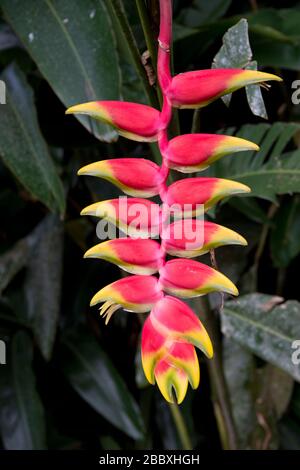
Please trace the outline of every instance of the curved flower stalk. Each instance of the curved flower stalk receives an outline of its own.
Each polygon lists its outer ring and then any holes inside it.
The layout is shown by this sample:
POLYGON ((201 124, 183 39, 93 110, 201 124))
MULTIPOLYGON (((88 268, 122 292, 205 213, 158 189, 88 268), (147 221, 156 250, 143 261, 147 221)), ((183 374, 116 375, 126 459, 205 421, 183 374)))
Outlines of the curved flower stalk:
POLYGON ((162 111, 141 104, 110 101, 102 101, 79 104, 68 109, 67 113, 85 114, 110 124, 123 136, 141 142, 157 142, 162 156, 162 167, 144 158, 119 158, 92 163, 79 170, 79 175, 91 175, 108 180, 132 198, 121 198, 98 202, 82 210, 82 214, 95 216, 106 219, 128 233, 129 237, 102 242, 86 251, 85 257, 105 259, 132 274, 105 287, 94 295, 90 305, 102 304, 100 314, 105 318, 107 323, 116 310, 122 308, 127 311, 143 313, 150 312, 143 326, 141 354, 144 371, 149 383, 156 384, 167 401, 181 403, 185 396, 189 382, 193 389, 198 386, 200 378, 199 365, 195 348, 199 349, 210 359, 213 355, 213 347, 207 332, 197 316, 180 298, 189 298, 204 295, 214 291, 238 295, 237 287, 225 276, 211 267, 192 259, 220 246, 230 244, 247 245, 246 240, 240 235, 220 225, 194 218, 202 211, 206 211, 223 198, 251 191, 248 187, 240 183, 223 179, 198 177, 180 180, 168 186, 167 181, 170 169, 185 173, 199 172, 226 155, 245 150, 258 150, 257 145, 244 139, 224 135, 198 134, 182 135, 168 140, 168 128, 172 115, 172 107, 185 108, 197 108, 205 106, 222 96, 250 84, 281 79, 274 75, 261 72, 236 69, 217 69, 188 72, 172 77, 170 69, 170 51, 172 40, 172 0, 160 0, 160 31, 158 41, 158 79, 163 98, 162 111), (161 197, 163 208, 146 198, 157 195, 161 197), (173 212, 175 220, 171 223, 167 220, 165 208, 173 212), (161 243, 149 238, 160 235, 161 243), (166 255, 178 257, 167 262, 166 255), (135 210, 144 215, 137 219, 135 210))

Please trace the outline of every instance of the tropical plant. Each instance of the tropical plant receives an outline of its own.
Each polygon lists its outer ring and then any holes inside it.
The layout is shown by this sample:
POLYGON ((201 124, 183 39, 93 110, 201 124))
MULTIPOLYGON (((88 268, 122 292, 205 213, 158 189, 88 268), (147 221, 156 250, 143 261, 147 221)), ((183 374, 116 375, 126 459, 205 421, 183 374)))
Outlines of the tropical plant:
POLYGON ((0 446, 9 449, 83 448, 111 449, 194 448, 256 449, 299 448, 299 296, 297 278, 299 255, 299 115, 296 104, 290 104, 290 82, 297 78, 299 50, 298 20, 300 8, 291 0, 284 9, 266 0, 256 2, 157 0, 42 0, 2 0, 0 27, 1 87, 0 106, 1 206, 4 223, 1 229, 0 280, 0 338, 7 349, 5 366, 0 362, 0 446), (91 296, 93 305, 103 304, 99 311, 110 325, 105 328, 96 310, 88 308, 91 296), (282 84, 275 83, 267 95, 265 81, 285 78, 282 84), (116 237, 99 243, 99 234, 114 233, 116 237), (96 229, 92 218, 79 216, 82 206, 82 214, 101 217, 96 229), (201 369, 201 385, 196 392, 187 390, 188 382, 196 389, 201 369), (112 315, 118 308, 135 312, 112 315), (228 296, 237 294, 237 287, 242 295, 235 301, 228 296), (148 381, 157 385, 167 402, 148 381), (197 355, 196 346, 208 356, 197 355), (264 123, 268 111, 270 124, 264 123), (242 192, 242 197, 227 197, 242 192))
POLYGON ((103 160, 86 166, 79 171, 79 175, 90 175, 111 180, 128 195, 150 197, 158 194, 165 205, 163 209, 145 199, 135 197, 129 200, 122 198, 95 203, 83 210, 82 215, 95 215, 108 220, 122 229, 127 226, 129 235, 136 236, 159 234, 164 242, 160 245, 156 242, 141 238, 123 238, 104 242, 88 250, 85 256, 112 261, 129 273, 140 274, 121 279, 103 288, 95 294, 91 301, 92 306, 103 303, 100 313, 108 322, 115 311, 121 308, 130 312, 143 313, 151 311, 143 327, 141 348, 143 369, 149 382, 157 384, 166 401, 182 403, 189 383, 194 388, 198 387, 200 379, 199 365, 194 346, 203 351, 209 359, 213 357, 213 347, 205 328, 192 310, 179 300, 163 292, 185 298, 197 297, 214 291, 237 295, 238 291, 232 282, 218 271, 202 263, 185 258, 187 252, 190 258, 211 251, 217 246, 229 244, 247 244, 243 237, 218 225, 201 221, 191 230, 196 221, 188 218, 207 210, 224 198, 236 194, 249 192, 249 187, 232 181, 218 178, 192 178, 178 180, 170 186, 166 184, 170 168, 186 173, 200 171, 227 154, 243 150, 258 150, 258 146, 241 138, 210 134, 185 134, 168 141, 168 129, 172 116, 172 107, 197 109, 207 105, 216 99, 242 87, 279 78, 271 74, 249 70, 226 68, 189 72, 171 77, 172 22, 172 0, 160 0, 160 30, 158 38, 158 50, 157 75, 162 98, 162 112, 146 105, 127 102, 103 101, 90 102, 73 106, 67 110, 67 114, 87 115, 111 125, 124 137, 134 140, 148 142, 157 141, 162 158, 162 169, 148 160, 128 159, 103 160), (166 219, 171 215, 182 218, 171 225, 166 219), (183 257, 179 260, 166 260, 167 253, 183 257), (150 275, 159 272, 159 278, 150 275))

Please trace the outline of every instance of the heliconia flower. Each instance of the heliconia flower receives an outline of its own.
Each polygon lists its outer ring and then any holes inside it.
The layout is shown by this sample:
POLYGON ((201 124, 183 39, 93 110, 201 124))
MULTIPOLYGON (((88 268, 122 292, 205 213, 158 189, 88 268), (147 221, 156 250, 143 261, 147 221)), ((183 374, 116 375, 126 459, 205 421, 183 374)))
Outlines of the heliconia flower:
POLYGON ((165 161, 168 167, 184 173, 188 173, 203 170, 211 164, 225 155, 240 151, 251 150, 260 150, 256 144, 241 138, 223 135, 211 134, 185 134, 174 138, 170 140, 165 157, 165 161))
MULTIPOLYGON (((197 316, 189 306, 179 299, 169 296, 165 296, 156 303, 152 309, 149 318, 154 329, 162 336, 166 338, 167 343, 170 341, 188 342, 198 348, 210 359, 213 355, 213 349, 211 341, 207 332, 197 316)), ((142 338, 142 346, 143 344, 143 336, 142 338)), ((152 344, 150 339, 150 345, 152 344)))
MULTIPOLYGON (((171 339, 172 335, 167 334, 163 335, 156 330, 151 323, 151 314, 147 319, 143 327, 142 336, 142 344, 141 351, 143 368, 147 379, 153 386, 156 382, 164 398, 171 403, 175 400, 180 404, 183 400, 187 391, 189 381, 193 389, 198 387, 200 380, 200 370, 197 355, 193 345, 182 340, 178 341, 171 339), (175 392, 175 397, 173 394, 173 389, 175 392)), ((210 358, 213 354, 210 340, 206 332, 202 336, 201 340, 205 342, 202 346, 208 353, 210 358)), ((176 310, 174 310, 172 315, 176 315, 176 310)), ((168 305, 172 304, 169 300, 168 305)), ((173 304, 176 309, 177 305, 173 304)))
POLYGON ((230 229, 214 223, 198 219, 188 219, 184 218, 175 221, 166 228, 162 235, 162 246, 168 254, 174 256, 190 258, 205 254, 206 253, 211 250, 224 245, 239 245, 246 246, 247 242, 242 236, 230 229))
POLYGON ((223 69, 214 69, 195 71, 180 74, 174 77, 167 92, 168 99, 174 107, 183 108, 199 108, 207 105, 216 99, 226 94, 230 93, 248 85, 274 80, 277 81, 282 81, 281 77, 271 74, 252 70, 232 69, 223 69))
POLYGON ((66 114, 82 114, 87 115, 111 125, 118 131, 120 135, 133 140, 147 142, 152 142, 157 140, 161 125, 160 116, 160 112, 152 107, 146 105, 134 103, 117 101, 95 101, 76 105, 67 109, 66 114))
POLYGON ((104 219, 115 225, 130 236, 134 237, 138 236, 141 237, 153 235, 154 236, 158 234, 160 230, 161 218, 161 210, 158 204, 155 203, 146 199, 121 197, 117 199, 108 200, 95 203, 83 209, 80 215, 90 215, 99 217, 104 219))
POLYGON ((166 400, 173 403, 175 398, 179 404, 183 401, 187 390, 188 380, 194 389, 198 387, 200 379, 200 368, 194 346, 198 347, 208 358, 213 358, 213 347, 207 331, 190 307, 180 300, 170 296, 166 296, 155 304, 143 326, 141 347, 142 363, 147 380, 152 384, 156 382, 166 400), (174 397, 172 391, 174 389, 176 396, 174 397))
POLYGON ((100 310, 100 315, 106 316, 106 324, 108 322, 114 312, 120 308, 131 312, 144 313, 150 311, 155 304, 163 297, 163 294, 158 283, 158 279, 153 276, 130 276, 114 282, 106 286, 96 293, 92 299, 90 305, 93 306, 105 302, 100 310))
POLYGON ((246 245, 246 240, 235 232, 222 226, 192 217, 200 215, 224 198, 236 194, 249 192, 250 188, 239 182, 215 178, 193 178, 177 181, 168 187, 167 180, 170 168, 186 173, 201 171, 225 155, 244 150, 259 150, 256 144, 240 138, 225 135, 193 134, 178 136, 169 141, 168 130, 172 116, 172 107, 185 108, 197 108, 205 106, 220 97, 247 85, 282 79, 272 74, 252 70, 232 69, 212 69, 185 73, 172 77, 171 70, 172 20, 172 0, 159 0, 160 12, 160 29, 158 39, 157 79, 162 97, 162 111, 142 104, 113 101, 96 101, 73 106, 67 110, 67 114, 85 114, 113 126, 123 137, 142 142, 157 142, 162 158, 162 168, 149 160, 129 158, 120 158, 92 163, 79 170, 79 174, 96 176, 108 180, 133 198, 122 197, 96 203, 84 208, 81 215, 91 215, 105 219, 132 237, 106 241, 93 247, 86 252, 85 257, 103 259, 111 262, 134 275, 119 280, 108 285, 95 294, 91 301, 92 306, 101 303, 100 314, 108 322, 115 311, 121 308, 127 311, 140 313, 151 312, 143 326, 141 351, 143 368, 149 383, 156 384, 167 401, 181 403, 186 395, 189 382, 194 389, 200 384, 200 370, 195 347, 199 348, 208 358, 213 358, 213 347, 207 331, 191 308, 179 299, 166 294, 189 298, 200 296, 215 291, 238 295, 237 287, 225 276, 208 265, 189 259, 203 254, 220 246, 229 244, 246 245), (145 198, 160 195, 163 207, 145 198), (160 235, 161 243, 145 238, 160 235), (183 258, 165 261, 167 254, 183 258), (175 222, 169 224, 169 215, 174 215, 175 222), (178 221, 178 215, 185 217, 178 221), (158 271, 158 277, 151 276, 158 271))
MULTIPOLYGON (((192 387, 197 388, 199 384, 200 376, 199 366, 197 356, 193 345, 192 344, 177 338, 178 332, 176 332, 176 339, 172 339, 173 331, 165 330, 161 333, 153 326, 150 315, 144 324, 142 332, 142 341, 141 350, 143 367, 147 380, 154 385, 155 381, 155 369, 158 363, 162 360, 166 360, 175 367, 184 370, 192 387)), ((200 321, 202 330, 200 335, 199 325, 195 328, 198 332, 198 341, 202 341, 202 348, 211 355, 212 353, 212 346, 207 333, 200 321)), ((167 301, 170 311, 176 314, 174 310, 177 304, 167 301)), ((166 308, 166 303, 165 301, 162 308, 166 308)), ((184 313, 186 310, 183 303, 184 313)), ((197 318, 194 323, 198 323, 197 318)))
POLYGON ((235 285, 224 275, 209 266, 193 260, 181 258, 168 261, 159 271, 160 276, 159 281, 161 288, 166 292, 178 296, 178 297, 189 298, 200 296, 215 291, 225 292, 234 295, 238 295, 238 291, 235 285))
POLYGON ((177 207, 187 215, 193 216, 202 213, 203 205, 205 212, 223 198, 237 194, 246 193, 250 193, 250 188, 244 184, 230 180, 215 178, 199 178, 191 178, 177 181, 168 187, 168 189, 164 199, 164 202, 169 206, 177 207))
POLYGON ((80 169, 78 173, 80 175, 89 175, 99 177, 108 180, 114 184, 126 194, 137 197, 151 197, 159 194, 161 184, 165 181, 166 175, 162 173, 160 167, 153 162, 149 160, 141 158, 117 158, 119 159, 104 160, 90 164, 80 169))
POLYGON ((164 255, 158 242, 150 239, 141 239, 121 238, 106 241, 94 246, 85 253, 85 258, 99 258, 113 263, 119 266, 129 273, 144 275, 154 274, 156 272, 161 268, 164 260, 164 255))

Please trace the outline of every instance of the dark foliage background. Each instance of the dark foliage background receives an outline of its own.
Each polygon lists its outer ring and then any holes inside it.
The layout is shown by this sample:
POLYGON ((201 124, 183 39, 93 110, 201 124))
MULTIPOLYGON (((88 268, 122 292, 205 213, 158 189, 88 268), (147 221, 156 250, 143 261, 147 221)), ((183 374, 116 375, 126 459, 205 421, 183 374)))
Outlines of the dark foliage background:
MULTIPOLYGON (((7 365, 0 365, 0 446, 6 449, 176 449, 184 446, 178 430, 178 415, 163 400, 156 388, 147 385, 139 361, 140 322, 137 316, 120 311, 106 328, 95 310, 89 308, 89 300, 98 289, 120 277, 119 269, 102 261, 81 259, 85 250, 97 242, 95 220, 79 216, 81 208, 96 201, 116 197, 119 192, 109 183, 91 178, 77 178, 77 170, 86 163, 114 156, 145 156, 156 159, 155 148, 117 138, 116 134, 106 126, 64 115, 67 106, 94 99, 121 99, 147 103, 157 92, 144 87, 113 11, 112 2, 104 0, 1 0, 0 55, 1 78, 6 84, 6 104, 0 104, 0 206, 1 218, 0 241, 0 338, 7 343, 7 365)), ((262 91, 268 115, 268 122, 252 113, 244 91, 235 93, 229 108, 220 100, 195 115, 189 110, 179 114, 180 133, 190 132, 193 121, 198 131, 234 133, 259 143, 262 149, 259 154, 244 153, 219 162, 209 170, 213 175, 235 179, 251 185, 252 196, 228 201, 209 215, 244 235, 249 241, 248 248, 231 247, 218 249, 217 256, 220 269, 238 284, 242 297, 236 302, 227 300, 219 323, 223 333, 219 358, 229 389, 228 405, 232 410, 240 448, 273 449, 300 449, 300 370, 291 360, 293 341, 300 340, 299 267, 300 239, 300 161, 299 138, 300 106, 292 103, 292 82, 298 78, 300 67, 300 2, 258 0, 246 1, 222 0, 174 0, 175 23, 174 72, 211 67, 213 59, 221 48, 223 34, 243 18, 247 19, 252 54, 260 69, 283 76, 284 84, 273 84, 270 92, 262 91)), ((200 356, 202 378, 199 390, 189 393, 180 410, 194 448, 216 449, 227 445, 220 436, 217 407, 205 362, 200 356)), ((124 7, 141 54, 147 49, 135 2, 123 0, 124 7)), ((237 29, 243 45, 240 56, 226 58, 240 62, 235 66, 248 66, 249 58, 247 23, 243 21, 237 29)), ((263 102, 257 88, 248 90, 252 107, 259 106, 259 115, 263 114, 263 102)), ((156 0, 147 1, 153 33, 157 26, 156 0)), ((213 297, 210 302, 217 308, 221 299, 213 297)), ((234 45, 228 37, 224 41, 230 51, 234 45)))

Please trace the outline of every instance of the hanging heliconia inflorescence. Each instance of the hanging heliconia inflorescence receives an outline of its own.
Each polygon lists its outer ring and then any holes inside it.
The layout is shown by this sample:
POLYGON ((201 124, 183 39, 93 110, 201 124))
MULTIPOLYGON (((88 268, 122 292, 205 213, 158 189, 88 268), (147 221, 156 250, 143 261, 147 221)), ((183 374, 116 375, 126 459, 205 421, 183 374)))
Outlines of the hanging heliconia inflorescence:
POLYGON ((237 288, 229 279, 215 269, 192 259, 222 245, 233 244, 246 245, 245 238, 222 226, 195 218, 203 207, 205 212, 223 198, 240 193, 247 193, 251 190, 243 184, 225 179, 201 177, 182 179, 168 186, 167 181, 170 169, 185 173, 199 172, 223 156, 244 150, 258 150, 257 145, 244 139, 225 135, 199 134, 182 135, 168 140, 168 128, 172 115, 172 108, 199 108, 207 105, 219 97, 251 84, 280 79, 274 75, 257 71, 237 69, 214 69, 182 73, 172 78, 170 68, 170 51, 172 40, 172 0, 160 0, 160 31, 158 41, 158 79, 163 98, 162 111, 141 104, 112 101, 97 101, 76 105, 68 109, 67 113, 85 114, 111 125, 124 137, 141 142, 157 142, 162 156, 162 167, 144 158, 120 158, 92 163, 79 170, 79 175, 93 175, 110 181, 132 198, 113 199, 92 204, 82 211, 82 215, 92 215, 104 218, 127 232, 131 237, 105 241, 88 250, 84 257, 99 258, 112 262, 133 275, 121 279, 101 289, 92 299, 91 305, 101 304, 100 313, 108 322, 113 313, 120 308, 131 312, 150 313, 143 326, 141 348, 143 369, 149 382, 157 385, 167 401, 181 403, 186 394, 188 383, 194 388, 198 387, 200 378, 199 366, 195 347, 199 348, 209 359, 213 357, 213 347, 207 332, 197 316, 187 304, 177 298, 191 298, 217 291, 238 295, 237 288), (146 215, 138 225, 134 226, 134 207, 138 207, 146 215), (166 206, 174 212, 174 222, 166 226, 166 206), (156 195, 160 195, 164 208, 146 199, 156 195), (192 242, 190 238, 191 233, 203 233, 192 242), (166 255, 175 256, 179 258, 166 261, 166 255), (160 235, 161 243, 149 237, 160 235), (135 238, 138 232, 141 238, 135 238))

